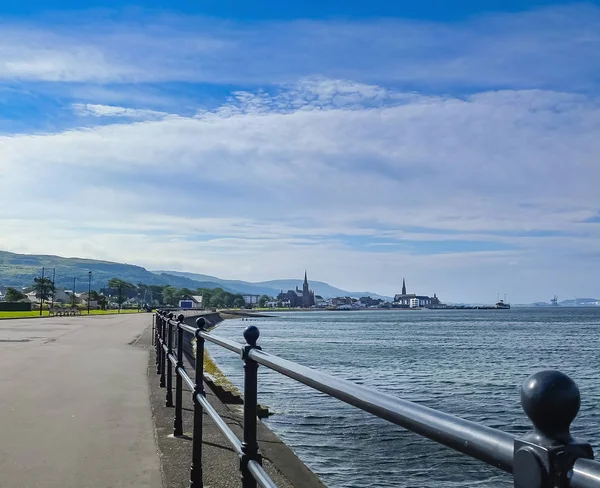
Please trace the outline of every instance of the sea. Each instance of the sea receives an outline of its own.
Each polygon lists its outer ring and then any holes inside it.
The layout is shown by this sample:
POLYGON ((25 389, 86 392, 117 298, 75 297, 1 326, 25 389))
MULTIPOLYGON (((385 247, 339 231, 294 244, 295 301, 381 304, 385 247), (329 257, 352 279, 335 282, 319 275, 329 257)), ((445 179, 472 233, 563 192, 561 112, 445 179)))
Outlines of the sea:
MULTIPOLYGON (((520 386, 529 375, 542 369, 558 369, 575 380, 581 392, 581 410, 572 427, 572 434, 591 443, 596 454, 600 456, 600 361, 599 356, 600 308, 549 308, 513 308, 509 310, 479 310, 319 311, 274 313, 272 317, 245 321, 236 319, 223 322, 213 333, 240 342, 245 326, 256 325, 260 330, 259 344, 265 351, 348 380, 451 414, 519 435, 531 431, 531 425, 520 405, 520 386)), ((261 366, 259 370, 259 403, 268 406, 275 414, 264 421, 329 487, 512 487, 512 477, 496 469, 313 390, 261 366)), ((209 344, 209 352, 226 375, 242 390, 242 362, 236 354, 209 344)))

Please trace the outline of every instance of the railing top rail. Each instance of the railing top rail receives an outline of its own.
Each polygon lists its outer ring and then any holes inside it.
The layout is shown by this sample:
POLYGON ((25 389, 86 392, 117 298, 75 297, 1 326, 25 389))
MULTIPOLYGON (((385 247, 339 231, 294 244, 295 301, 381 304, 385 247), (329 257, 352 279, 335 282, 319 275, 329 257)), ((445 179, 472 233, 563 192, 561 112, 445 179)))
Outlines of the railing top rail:
POLYGON ((244 346, 234 341, 229 340, 218 336, 215 336, 209 333, 204 332, 200 332, 199 335, 206 340, 210 342, 221 346, 233 352, 240 354, 242 353, 244 346))
POLYGON ((600 485, 600 462, 589 459, 578 459, 575 463, 572 473, 569 486, 572 488, 598 488, 600 485))

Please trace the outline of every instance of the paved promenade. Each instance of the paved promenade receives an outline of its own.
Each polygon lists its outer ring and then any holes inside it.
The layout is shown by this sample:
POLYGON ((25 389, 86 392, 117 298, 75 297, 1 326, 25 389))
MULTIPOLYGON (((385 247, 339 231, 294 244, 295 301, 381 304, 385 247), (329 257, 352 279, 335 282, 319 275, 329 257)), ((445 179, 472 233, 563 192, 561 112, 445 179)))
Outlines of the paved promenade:
POLYGON ((0 486, 24 488, 100 488, 141 487, 158 488, 162 486, 159 460, 155 443, 147 379, 148 351, 131 345, 151 322, 151 314, 129 314, 123 315, 9 320, 0 320, 0 486))

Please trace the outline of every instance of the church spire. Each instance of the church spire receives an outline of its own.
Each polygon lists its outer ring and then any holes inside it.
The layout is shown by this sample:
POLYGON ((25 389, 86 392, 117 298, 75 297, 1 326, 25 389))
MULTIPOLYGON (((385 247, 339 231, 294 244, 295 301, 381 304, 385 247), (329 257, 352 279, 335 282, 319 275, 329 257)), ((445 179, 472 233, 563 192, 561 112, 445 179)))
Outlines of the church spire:
POLYGON ((406 289, 405 280, 403 277, 402 291, 402 295, 406 295, 406 289))
POLYGON ((305 271, 304 284, 308 285, 307 276, 307 272, 305 268, 305 271))

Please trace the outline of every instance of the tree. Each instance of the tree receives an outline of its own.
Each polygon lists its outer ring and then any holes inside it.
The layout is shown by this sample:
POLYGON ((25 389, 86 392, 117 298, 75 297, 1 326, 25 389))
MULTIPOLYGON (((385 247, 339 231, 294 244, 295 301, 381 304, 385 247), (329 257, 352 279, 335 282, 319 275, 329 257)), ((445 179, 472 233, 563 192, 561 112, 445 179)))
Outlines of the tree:
POLYGON ((123 292, 130 289, 134 289, 136 287, 131 283, 127 282, 118 278, 112 278, 108 283, 109 287, 117 290, 118 295, 117 296, 117 302, 119 307, 117 312, 120 313, 121 308, 122 304, 126 301, 128 295, 124 295, 123 292))
POLYGON ((222 301, 220 296, 218 295, 213 295, 210 300, 210 305, 211 307, 218 308, 222 306, 222 301))
POLYGON ((106 310, 108 304, 108 300, 106 296, 102 295, 99 295, 97 301, 99 306, 101 310, 106 310))
POLYGON ((40 278, 42 277, 34 279, 33 291, 35 291, 35 295, 40 301, 42 303, 52 296, 56 290, 55 287, 50 278, 40 278))
POLYGON ((237 308, 243 308, 245 305, 245 301, 242 299, 244 298, 236 298, 234 301, 234 307, 237 308))
POLYGON ((180 294, 178 293, 180 293, 178 289, 172 286, 168 285, 169 286, 164 287, 162 291, 162 300, 165 305, 174 305, 176 297, 180 294))
POLYGON ((6 290, 6 294, 5 294, 7 303, 8 302, 17 302, 26 298, 26 295, 15 288, 9 287, 6 290))
POLYGON ((270 300, 268 296, 267 295, 263 295, 259 298, 258 305, 259 303, 259 307, 263 308, 266 307, 266 303, 270 300))

